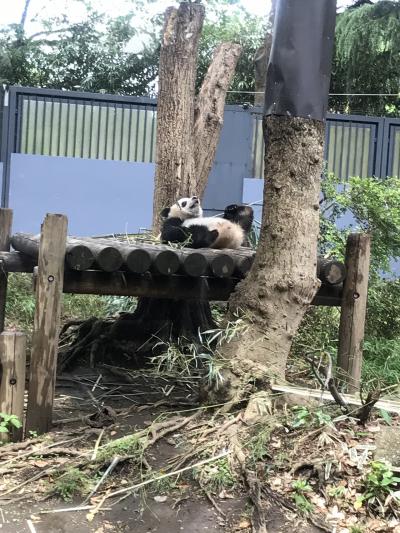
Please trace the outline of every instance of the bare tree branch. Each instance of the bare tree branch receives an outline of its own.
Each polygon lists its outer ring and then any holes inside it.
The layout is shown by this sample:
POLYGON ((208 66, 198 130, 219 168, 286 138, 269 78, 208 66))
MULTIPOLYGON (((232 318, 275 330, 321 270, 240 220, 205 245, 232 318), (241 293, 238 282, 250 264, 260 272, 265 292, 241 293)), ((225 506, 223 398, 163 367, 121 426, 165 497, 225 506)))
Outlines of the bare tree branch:
POLYGON ((194 115, 194 142, 195 150, 194 154, 195 166, 195 172, 197 183, 196 191, 198 196, 202 197, 207 184, 208 178, 215 156, 223 121, 226 94, 235 71, 236 65, 241 52, 241 46, 237 44, 226 42, 217 47, 196 101, 194 115))
POLYGON ((21 29, 24 29, 25 24, 29 7, 31 0, 25 0, 25 3, 20 22, 21 29))

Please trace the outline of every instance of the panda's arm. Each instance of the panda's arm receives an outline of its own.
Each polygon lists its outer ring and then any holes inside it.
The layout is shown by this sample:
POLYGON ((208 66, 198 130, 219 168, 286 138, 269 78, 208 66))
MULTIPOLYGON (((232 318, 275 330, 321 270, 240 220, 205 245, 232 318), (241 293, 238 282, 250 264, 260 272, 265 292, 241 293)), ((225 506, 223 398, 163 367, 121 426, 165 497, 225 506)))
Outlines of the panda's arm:
POLYGON ((170 242, 175 243, 182 243, 186 241, 190 238, 190 234, 186 228, 182 226, 182 220, 178 218, 169 218, 164 221, 161 232, 161 242, 166 243, 170 242))

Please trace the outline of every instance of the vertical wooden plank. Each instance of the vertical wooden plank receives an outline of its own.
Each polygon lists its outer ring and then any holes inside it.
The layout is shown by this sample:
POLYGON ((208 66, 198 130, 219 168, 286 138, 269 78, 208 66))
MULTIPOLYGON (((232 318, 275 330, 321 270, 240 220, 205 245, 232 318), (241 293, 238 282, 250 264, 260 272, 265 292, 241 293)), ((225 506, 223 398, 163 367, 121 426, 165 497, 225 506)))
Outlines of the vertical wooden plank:
POLYGON ((42 225, 39 251, 37 284, 36 291, 36 303, 32 344, 26 427, 27 431, 35 431, 39 433, 46 432, 50 429, 55 385, 60 311, 63 287, 64 265, 67 230, 67 219, 64 215, 48 214, 42 225))
MULTIPOLYGON (((0 374, 0 412, 5 414, 17 416, 22 423, 23 419, 25 382, 26 354, 26 334, 18 332, 4 332, 0 334, 0 360, 2 372, 0 374)), ((10 440, 17 441, 22 439, 23 432, 22 428, 14 428, 8 433, 4 433, 0 434, 0 440, 3 442, 10 440)))
POLYGON ((347 273, 343 291, 339 332, 338 363, 344 380, 348 382, 349 393, 359 390, 360 385, 366 312, 370 257, 370 247, 371 239, 369 234, 350 234, 347 241, 345 266, 347 273))
MULTIPOLYGON (((7 208, 0 208, 0 251, 10 251, 10 240, 12 223, 13 211, 7 208)), ((2 261, 0 261, 0 333, 4 331, 6 299, 7 292, 8 274, 2 261)))

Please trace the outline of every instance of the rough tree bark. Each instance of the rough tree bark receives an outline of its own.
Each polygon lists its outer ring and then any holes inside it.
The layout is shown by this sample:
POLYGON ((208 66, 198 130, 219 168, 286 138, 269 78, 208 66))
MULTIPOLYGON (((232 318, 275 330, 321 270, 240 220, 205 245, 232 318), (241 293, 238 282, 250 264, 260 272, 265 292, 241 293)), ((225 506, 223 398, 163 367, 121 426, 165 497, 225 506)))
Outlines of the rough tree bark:
POLYGON ((271 4, 271 8, 268 19, 268 25, 264 41, 262 45, 257 50, 254 57, 255 77, 255 91, 254 106, 264 106, 266 84, 267 82, 267 69, 272 43, 272 32, 274 19, 276 0, 272 0, 271 4))
POLYGON ((271 117, 265 119, 266 150, 265 167, 264 206, 260 239, 254 263, 248 275, 238 286, 229 301, 231 311, 239 311, 246 324, 240 336, 225 347, 224 356, 236 359, 235 364, 249 366, 249 360, 261 365, 268 365, 268 374, 283 377, 293 337, 307 308, 319 287, 319 282, 316 277, 317 248, 316 244, 319 231, 319 206, 320 176, 322 171, 324 126, 321 122, 301 118, 271 117))
POLYGON ((202 198, 206 187, 208 178, 214 159, 223 123, 224 109, 226 94, 233 76, 241 50, 240 45, 231 43, 222 43, 216 50, 213 58, 196 100, 194 119, 194 143, 191 148, 194 149, 194 158, 197 195, 202 198))
MULTIPOLYGON (((195 81, 198 44, 204 17, 204 7, 199 4, 181 3, 178 9, 169 8, 166 13, 160 58, 158 109, 157 116, 157 146, 153 220, 153 231, 158 233, 162 208, 175 202, 179 197, 193 195, 202 197, 214 158, 222 126, 226 93, 233 75, 241 49, 239 45, 231 43, 223 43, 217 48, 196 101, 195 96, 195 81)), ((208 301, 162 301, 152 298, 140 299, 136 310, 131 319, 132 331, 139 330, 148 334, 151 323, 151 334, 161 330, 168 340, 176 340, 183 337, 189 340, 198 339, 198 331, 204 331, 215 327, 208 301)))
POLYGON ((226 93, 235 70, 241 47, 233 43, 223 43, 217 48, 197 98, 195 98, 195 85, 198 45, 204 18, 204 6, 199 4, 181 3, 178 9, 170 7, 166 10, 165 20, 160 55, 159 82, 159 92, 157 110, 157 136, 155 189, 153 203, 153 232, 158 233, 160 225, 160 211, 183 196, 196 195, 202 198, 214 158, 222 126, 226 93))
POLYGON ((319 286, 319 281, 316 277, 317 241, 319 230, 319 205, 320 183, 323 164, 324 124, 327 106, 335 17, 335 0, 295 0, 279 0, 276 7, 273 41, 267 74, 264 131, 266 142, 265 173, 262 226, 255 260, 247 277, 238 285, 229 302, 230 311, 242 318, 240 335, 219 350, 223 358, 230 360, 224 387, 217 391, 218 395, 238 400, 268 379, 272 376, 284 377, 287 359, 294 335, 319 286))
POLYGON ((195 86, 198 45, 205 13, 204 5, 199 4, 181 3, 178 9, 171 7, 166 10, 160 54, 159 73, 159 89, 157 107, 156 168, 153 212, 153 227, 157 232, 159 225, 159 215, 162 209, 175 201, 179 192, 184 196, 195 193, 196 186, 194 168, 194 161, 192 152, 189 148, 193 142, 193 122, 195 98, 195 86))

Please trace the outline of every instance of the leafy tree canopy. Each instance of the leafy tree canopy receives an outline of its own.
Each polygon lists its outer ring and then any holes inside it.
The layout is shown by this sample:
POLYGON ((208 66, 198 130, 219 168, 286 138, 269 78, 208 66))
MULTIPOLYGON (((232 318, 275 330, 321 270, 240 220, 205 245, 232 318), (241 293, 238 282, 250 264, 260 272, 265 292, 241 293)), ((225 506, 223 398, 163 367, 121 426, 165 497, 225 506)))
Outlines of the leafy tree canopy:
MULTIPOLYGON (((336 44, 331 89, 331 93, 373 93, 385 94, 389 93, 400 94, 400 2, 396 0, 381 0, 374 3, 360 0, 338 15, 336 23, 336 44)), ((337 111, 375 115, 400 115, 400 98, 370 96, 372 97, 342 97, 332 98, 330 103, 332 108, 337 111)))
MULTIPOLYGON (((149 19, 146 8, 155 0, 135 1, 135 10, 123 16, 110 17, 95 10, 89 0, 75 0, 85 5, 86 15, 84 22, 71 23, 67 14, 41 20, 43 31, 29 36, 25 29, 24 15, 20 24, 12 24, 0 29, 0 83, 74 90, 99 91, 132 95, 153 95, 158 71, 159 43, 163 13, 149 19), (139 52, 130 52, 132 42, 139 52)), ((247 13, 237 0, 206 0, 207 16, 200 45, 199 62, 199 85, 205 74, 216 46, 223 41, 232 40, 241 44, 243 49, 237 73, 232 85, 232 90, 254 91, 253 55, 262 41, 264 29, 262 20, 247 13)), ((248 101, 252 99, 251 95, 231 94, 231 101, 248 101)))

